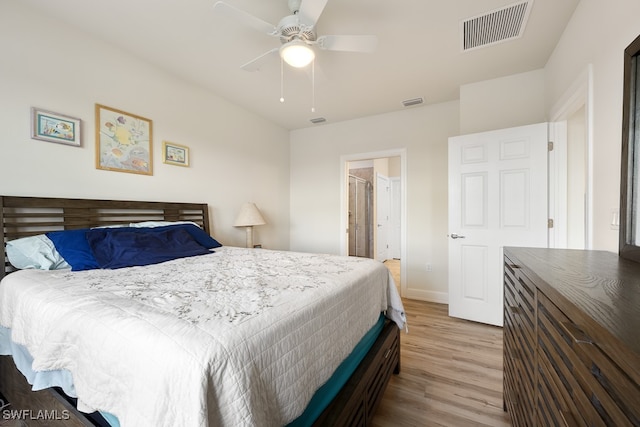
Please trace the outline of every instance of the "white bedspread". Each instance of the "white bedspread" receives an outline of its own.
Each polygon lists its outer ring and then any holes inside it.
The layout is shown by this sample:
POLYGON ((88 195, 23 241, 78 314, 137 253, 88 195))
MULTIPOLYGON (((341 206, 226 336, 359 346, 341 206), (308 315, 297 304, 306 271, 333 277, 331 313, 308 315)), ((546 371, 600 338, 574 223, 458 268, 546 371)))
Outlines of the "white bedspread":
POLYGON ((0 325, 12 329, 12 340, 25 346, 34 357, 34 370, 68 369, 72 374, 79 400, 78 408, 84 411, 102 410, 117 415, 122 427, 163 426, 282 426, 301 414, 316 389, 324 383, 370 327, 376 322, 381 311, 386 311, 403 328, 404 311, 389 271, 380 262, 359 258, 223 247, 212 254, 176 260, 151 266, 77 272, 24 270, 10 274, 0 282, 0 325))

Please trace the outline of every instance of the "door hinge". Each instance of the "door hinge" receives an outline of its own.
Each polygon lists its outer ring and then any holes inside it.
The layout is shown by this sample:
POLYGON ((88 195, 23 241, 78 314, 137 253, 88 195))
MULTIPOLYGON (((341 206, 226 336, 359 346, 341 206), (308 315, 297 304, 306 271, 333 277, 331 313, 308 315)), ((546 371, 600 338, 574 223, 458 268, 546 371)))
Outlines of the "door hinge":
POLYGON ((548 228, 554 228, 554 220, 552 219, 548 219, 548 228))
POLYGON ((548 151, 553 151, 554 149, 554 145, 553 141, 549 141, 548 144, 548 151))

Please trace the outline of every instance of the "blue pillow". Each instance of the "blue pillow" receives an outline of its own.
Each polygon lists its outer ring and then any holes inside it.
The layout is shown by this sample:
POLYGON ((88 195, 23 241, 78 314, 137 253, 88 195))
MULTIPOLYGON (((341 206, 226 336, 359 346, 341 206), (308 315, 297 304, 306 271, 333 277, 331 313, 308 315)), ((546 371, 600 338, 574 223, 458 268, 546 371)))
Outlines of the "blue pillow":
POLYGON ((196 225, 187 223, 182 223, 180 224, 170 225, 155 227, 140 227, 142 228, 132 227, 128 229, 141 230, 146 232, 153 233, 169 229, 185 229, 194 239, 194 240, 207 249, 211 249, 223 246, 202 229, 196 225))
POLYGON ((103 229, 96 229, 86 232, 86 239, 100 268, 109 269, 114 269, 133 266, 140 266, 159 263, 179 258, 206 254, 211 252, 198 243, 185 228, 168 227, 162 230, 156 228, 154 232, 150 232, 146 229, 137 228, 103 229))
POLYGON ((79 271, 100 268, 86 239, 86 233, 91 229, 80 229, 49 232, 45 234, 53 243, 56 249, 64 259, 71 267, 71 271, 79 271))
POLYGON ((82 229, 58 231, 46 233, 46 235, 53 243, 56 249, 64 259, 71 267, 71 271, 79 271, 100 268, 99 264, 95 257, 87 240, 86 235, 88 231, 100 230, 109 233, 135 230, 141 233, 156 233, 171 229, 183 229, 189 233, 195 241, 205 248, 210 249, 223 246, 198 226, 191 224, 177 224, 158 227, 147 228, 125 227, 118 228, 82 229))

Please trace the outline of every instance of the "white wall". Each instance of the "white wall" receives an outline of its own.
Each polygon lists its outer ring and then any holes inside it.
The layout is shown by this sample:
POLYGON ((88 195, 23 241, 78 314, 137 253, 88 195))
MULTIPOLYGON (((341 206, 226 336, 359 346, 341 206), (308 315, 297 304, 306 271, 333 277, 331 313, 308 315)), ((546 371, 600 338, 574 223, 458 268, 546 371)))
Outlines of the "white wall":
POLYGON ((576 249, 585 249, 587 244, 585 231, 586 223, 585 209, 587 201, 587 179, 586 172, 587 168, 586 153, 586 137, 585 120, 586 110, 584 106, 567 118, 567 217, 567 248, 576 249))
POLYGON ((167 74, 127 53, 49 19, 15 1, 2 1, 0 5, 0 129, 0 194, 17 195, 202 202, 209 202, 214 235, 226 245, 244 246, 245 231, 231 226, 242 202, 255 201, 269 223, 256 229, 256 240, 267 247, 287 249, 289 244, 289 136, 287 131, 228 102, 213 94, 167 74), (95 166, 94 104, 99 103, 148 118, 153 121, 153 176, 97 170, 95 166), (83 119, 82 147, 78 148, 30 139, 30 109, 32 105, 83 119), (186 168, 162 164, 161 153, 163 139, 190 147, 191 167, 186 168))
POLYGON ((619 206, 622 108, 623 49, 640 34, 640 0, 618 0, 605 2, 600 0, 581 0, 572 18, 545 69, 546 104, 549 111, 591 63, 593 70, 593 154, 593 235, 592 248, 618 252, 618 231, 610 228, 611 210, 619 206))
POLYGON ((617 251, 617 232, 609 228, 611 208, 618 207, 622 96, 622 51, 640 32, 640 3, 636 0, 582 0, 545 69, 461 86, 460 101, 412 108, 392 113, 288 132, 196 86, 180 80, 120 50, 52 21, 15 1, 0 2, 0 127, 0 194, 208 202, 211 206, 214 235, 227 245, 244 245, 244 231, 231 227, 238 209, 244 201, 255 201, 269 223, 258 228, 256 240, 267 247, 335 253, 340 253, 340 173, 340 156, 404 148, 407 154, 407 256, 407 297, 447 301, 447 138, 454 135, 545 121, 550 110, 591 63, 593 70, 594 248, 617 251), (154 120, 154 176, 147 176, 95 170, 94 103, 100 103, 154 120), (84 126, 82 149, 29 139, 29 109, 32 105, 81 118, 84 126), (162 139, 190 146, 192 166, 188 169, 163 164, 160 157, 162 139), (426 263, 432 264, 433 272, 426 273, 426 263))
POLYGON ((291 132, 291 250, 339 253, 341 231, 340 224, 340 156, 402 148, 407 148, 407 253, 402 260, 406 267, 406 291, 403 296, 446 303, 448 294, 448 213, 447 164, 448 138, 456 135, 536 123, 545 121, 544 76, 542 70, 466 85, 460 90, 460 102, 427 106, 345 122, 298 130, 291 132), (431 264, 432 272, 426 272, 426 264, 431 264))
POLYGON ((536 70, 530 72, 522 73, 501 78, 467 84, 460 87, 460 134, 467 134, 546 122, 546 117, 544 91, 544 70, 536 70))
POLYGON ((389 158, 389 176, 392 177, 400 177, 401 175, 401 158, 397 156, 389 158))
POLYGON ((609 226, 611 209, 618 206, 620 165, 622 82, 622 51, 640 32, 640 3, 636 0, 618 0, 606 3, 596 0, 582 0, 555 51, 544 69, 461 86, 459 107, 454 103, 430 106, 351 121, 291 132, 291 249, 339 253, 340 230, 339 211, 339 157, 345 154, 408 147, 407 207, 408 215, 407 234, 408 292, 406 296, 435 300, 447 292, 447 231, 446 156, 447 138, 456 135, 542 122, 549 120, 551 110, 582 75, 590 63, 594 71, 594 151, 593 184, 594 227, 593 248, 617 251, 618 233, 609 226), (433 264, 433 273, 424 272, 427 261, 433 264))
POLYGON ((341 225, 340 199, 341 189, 341 156, 406 148, 407 252, 402 261, 406 266, 407 291, 404 296, 447 302, 447 153, 448 136, 458 134, 459 102, 450 102, 431 106, 416 107, 392 113, 291 131, 291 249, 312 252, 340 253, 341 225), (433 271, 427 273, 426 263, 432 264, 433 271))

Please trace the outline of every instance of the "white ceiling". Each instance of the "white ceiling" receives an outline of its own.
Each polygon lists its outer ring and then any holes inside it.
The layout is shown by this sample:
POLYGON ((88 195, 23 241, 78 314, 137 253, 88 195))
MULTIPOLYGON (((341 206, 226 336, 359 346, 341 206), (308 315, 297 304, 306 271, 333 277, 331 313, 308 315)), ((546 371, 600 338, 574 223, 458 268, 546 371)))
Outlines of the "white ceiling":
MULTIPOLYGON (((284 103, 280 103, 280 62, 276 56, 255 73, 239 70, 242 64, 279 45, 278 39, 257 33, 233 20, 214 13, 212 0, 20 0, 58 21, 77 27, 175 75, 207 88, 219 95, 287 129, 315 126, 309 120, 316 117, 325 117, 328 123, 403 109, 401 101, 422 96, 428 105, 458 99, 460 85, 543 68, 580 0, 533 0, 533 6, 522 38, 466 52, 461 52, 460 21, 521 1, 515 0, 330 0, 317 24, 317 34, 375 34, 379 41, 377 50, 372 54, 318 51, 316 63, 321 73, 315 84, 315 112, 312 112, 312 84, 307 72, 284 66, 284 103)), ((274 24, 290 13, 286 0, 225 0, 230 4, 274 24)))

